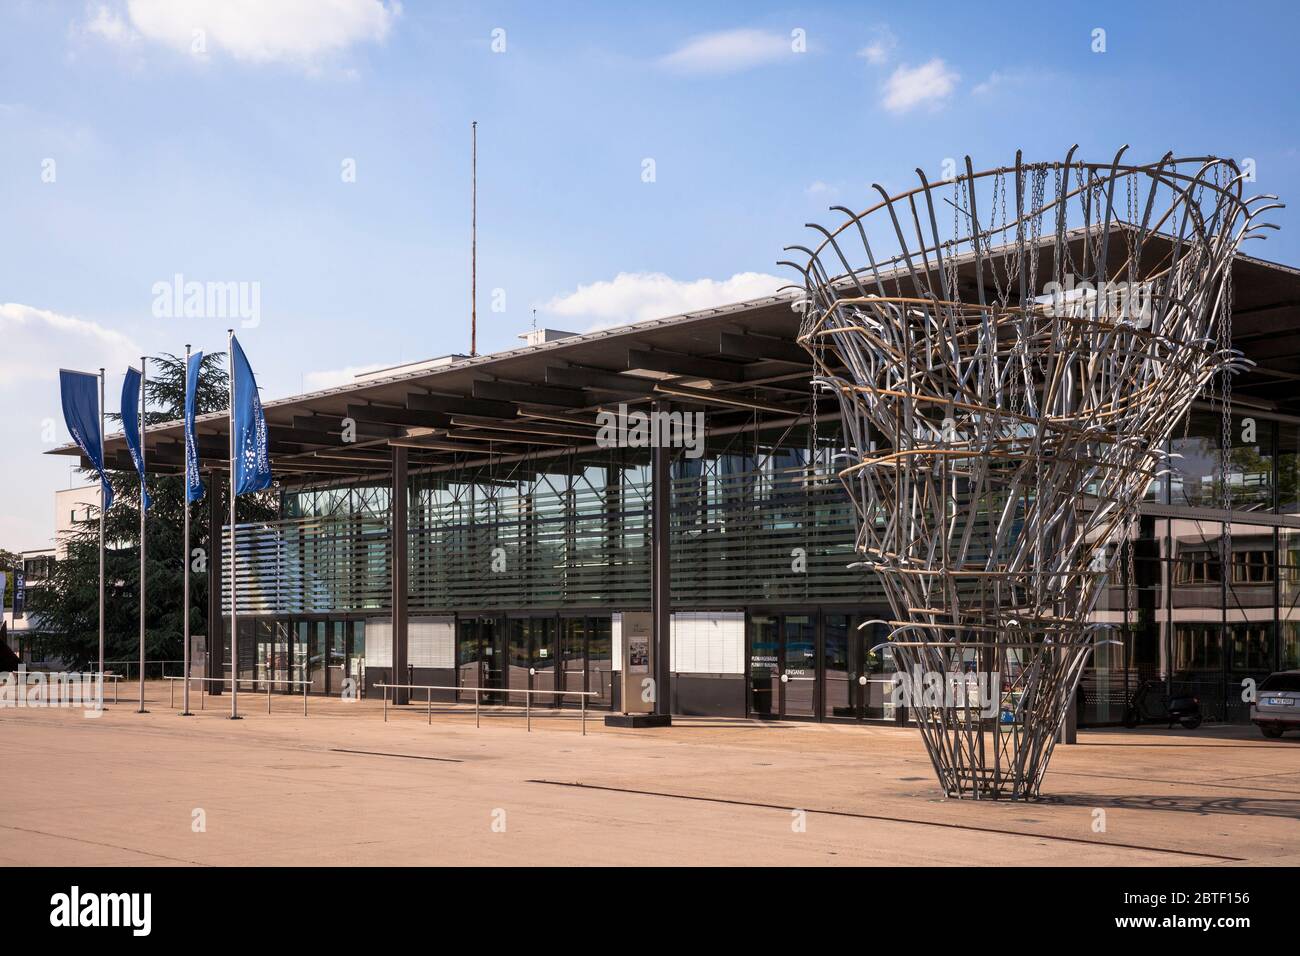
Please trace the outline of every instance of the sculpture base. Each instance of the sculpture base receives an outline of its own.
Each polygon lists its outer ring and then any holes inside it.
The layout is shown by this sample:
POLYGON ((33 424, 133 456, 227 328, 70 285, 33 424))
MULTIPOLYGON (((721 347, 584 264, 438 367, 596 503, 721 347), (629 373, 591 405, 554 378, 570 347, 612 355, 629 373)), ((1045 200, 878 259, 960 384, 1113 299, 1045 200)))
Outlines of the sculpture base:
POLYGON ((671 715, 665 714, 611 714, 604 717, 605 726, 631 728, 636 729, 666 727, 671 726, 671 715))

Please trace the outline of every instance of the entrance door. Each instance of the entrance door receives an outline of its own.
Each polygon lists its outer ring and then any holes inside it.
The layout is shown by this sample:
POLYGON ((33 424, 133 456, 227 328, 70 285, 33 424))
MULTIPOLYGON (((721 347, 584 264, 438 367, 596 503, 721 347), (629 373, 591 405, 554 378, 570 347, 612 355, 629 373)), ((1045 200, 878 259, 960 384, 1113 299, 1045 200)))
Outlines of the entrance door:
MULTIPOLYGON (((508 646, 509 622, 501 622, 489 617, 461 618, 457 623, 457 664, 458 686, 464 688, 478 687, 506 690, 510 655, 508 646)), ((481 698, 482 703, 505 703, 505 694, 483 694, 481 698)), ((458 699, 470 703, 474 702, 474 694, 461 692, 458 699)))
MULTIPOLYGON (((328 621, 326 625, 328 638, 326 670, 327 694, 339 695, 343 693, 347 659, 346 621, 328 621)), ((405 682, 405 675, 401 675, 400 682, 405 682)))
POLYGON ((876 624, 863 629, 859 628, 863 616, 841 613, 826 613, 823 619, 823 638, 825 665, 824 717, 863 720, 892 720, 896 716, 893 701, 893 674, 895 667, 890 648, 876 648, 884 639, 886 633, 883 625, 876 624))
POLYGON ((756 614, 750 617, 749 698, 749 712, 753 717, 780 717, 780 617, 776 615, 756 614))
POLYGON ((761 613, 749 615, 749 711, 752 716, 815 719, 821 716, 820 667, 816 615, 793 613, 761 613))
MULTIPOLYGON (((562 618, 559 623, 560 631, 560 663, 559 676, 563 690, 575 692, 587 691, 586 671, 586 618, 562 618)), ((578 697, 565 698, 565 705, 579 706, 580 701, 578 697)))
POLYGON ((818 715, 818 662, 815 619, 812 615, 784 615, 782 625, 782 663, 780 676, 782 716, 815 719, 818 715))
MULTIPOLYGON (((532 682, 533 690, 548 691, 557 689, 558 656, 556 635, 557 631, 557 621, 553 618, 534 618, 531 622, 531 666, 533 671, 532 682)), ((537 694, 533 702, 534 706, 558 706, 559 700, 557 694, 537 694)))

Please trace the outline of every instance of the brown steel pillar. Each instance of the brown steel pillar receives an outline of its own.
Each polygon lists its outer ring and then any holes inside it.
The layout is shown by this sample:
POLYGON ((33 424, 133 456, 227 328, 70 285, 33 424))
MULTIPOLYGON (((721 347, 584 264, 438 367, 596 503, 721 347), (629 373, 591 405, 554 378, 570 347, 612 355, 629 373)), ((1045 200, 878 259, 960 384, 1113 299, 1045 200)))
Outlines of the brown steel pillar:
MULTIPOLYGON (((207 571, 208 597, 207 626, 207 657, 205 678, 224 678, 224 662, 222 598, 222 527, 223 513, 222 504, 223 484, 221 472, 211 471, 208 476, 207 502, 208 506, 207 571)), ((218 680, 206 681, 206 693, 217 695, 222 694, 223 684, 218 680)))
MULTIPOLYGON (((408 499, 407 476, 408 448, 400 446, 392 446, 392 485, 390 501, 390 527, 392 587, 392 674, 389 683, 408 684, 407 598, 408 576, 408 499)), ((396 704, 406 704, 411 696, 407 689, 391 691, 391 701, 396 704)))

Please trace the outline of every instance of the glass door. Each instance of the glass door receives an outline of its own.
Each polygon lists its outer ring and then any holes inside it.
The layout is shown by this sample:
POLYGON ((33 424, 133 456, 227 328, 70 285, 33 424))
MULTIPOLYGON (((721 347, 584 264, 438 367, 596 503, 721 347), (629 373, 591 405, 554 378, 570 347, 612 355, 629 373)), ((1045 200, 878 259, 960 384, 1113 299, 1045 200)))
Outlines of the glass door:
MULTIPOLYGON (((586 690, 586 618, 564 618, 560 620, 559 676, 562 690, 580 692, 586 690)), ((566 705, 579 706, 580 698, 572 697, 565 700, 566 705)))
MULTIPOLYGON (((506 628, 500 625, 496 619, 486 618, 478 618, 479 642, 482 664, 482 687, 503 690, 507 687, 508 671, 508 652, 506 628)), ((506 703, 506 695, 500 693, 483 695, 483 701, 500 704, 506 703)))
POLYGON ((776 717, 780 715, 780 694, 779 687, 780 665, 780 617, 775 615, 755 614, 750 619, 749 694, 749 713, 756 717, 776 717))
MULTIPOLYGON (((343 683, 345 675, 346 655, 346 623, 341 621, 330 621, 325 623, 327 636, 326 677, 326 693, 340 696, 343 692, 343 683)), ((405 675, 400 675, 399 682, 405 682, 405 675)))
POLYGON ((851 654, 851 643, 859 651, 861 643, 850 631, 850 617, 844 614, 825 614, 823 621, 824 673, 824 717, 861 719, 864 714, 863 700, 865 693, 865 684, 859 682, 862 672, 860 656, 851 654))
MULTIPOLYGON (((479 651, 479 621, 475 618, 457 620, 457 686, 463 688, 472 688, 483 686, 482 673, 483 669, 479 651)), ((458 692, 458 700, 473 703, 475 694, 458 692)))
MULTIPOLYGON (((546 691, 557 689, 558 654, 556 645, 557 621, 553 618, 535 618, 531 620, 532 638, 532 666, 534 673, 532 679, 532 687, 537 690, 546 691)), ((558 695, 550 694, 537 694, 533 702, 535 706, 558 706, 558 695)))
POLYGON ((610 707, 612 700, 612 622, 610 617, 591 617, 587 620, 588 638, 587 656, 588 682, 588 690, 596 694, 587 700, 587 707, 610 707))
POLYGON ((349 637, 347 649, 347 675, 353 682, 355 693, 358 697, 362 696, 364 683, 363 678, 365 654, 365 620, 358 620, 349 623, 349 637))
POLYGON ((781 716, 814 719, 818 716, 818 662, 815 619, 812 615, 784 615, 782 621, 782 636, 780 681, 781 695, 781 716))
MULTIPOLYGON (((532 665, 532 653, 531 644, 532 632, 531 621, 526 618, 511 618, 506 621, 509 636, 508 659, 508 685, 510 689, 530 689, 531 685, 529 671, 532 665)), ((517 695, 515 703, 524 704, 523 695, 517 695)))
POLYGON ((877 646, 884 641, 887 632, 883 625, 875 624, 860 630, 865 614, 827 613, 823 617, 824 676, 824 716, 828 718, 891 720, 895 719, 894 680, 895 665, 891 649, 877 646))

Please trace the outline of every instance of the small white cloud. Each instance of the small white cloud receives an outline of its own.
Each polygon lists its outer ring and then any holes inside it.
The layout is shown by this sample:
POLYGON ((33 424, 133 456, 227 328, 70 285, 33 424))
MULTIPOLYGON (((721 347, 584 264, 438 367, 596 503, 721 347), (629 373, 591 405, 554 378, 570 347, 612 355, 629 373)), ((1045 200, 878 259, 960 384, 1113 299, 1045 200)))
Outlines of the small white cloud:
POLYGON ((975 85, 970 92, 977 96, 987 96, 1003 92, 1030 84, 1048 84, 1054 77, 1054 73, 1044 70, 1016 70, 1014 71, 994 71, 983 81, 975 85))
POLYGON ((89 371, 102 367, 119 372, 131 363, 138 363, 141 350, 128 336, 90 321, 18 303, 1 303, 0 308, 0 340, 5 343, 0 352, 0 389, 6 390, 35 383, 56 381, 60 367, 89 371))
POLYGON ((793 58, 791 38, 780 33, 753 29, 736 29, 691 38, 679 49, 661 58, 659 63, 670 70, 686 73, 731 73, 793 58))
POLYGON ((101 3, 89 5, 83 27, 84 32, 102 39, 110 43, 125 45, 136 41, 140 38, 119 13, 101 3))
POLYGON ((918 67, 900 65, 885 83, 882 104, 890 112, 903 113, 923 104, 937 106, 952 93, 959 78, 957 73, 949 69, 941 58, 935 58, 918 67))
POLYGON ((391 367, 391 363, 374 363, 364 365, 343 367, 339 369, 319 370, 308 372, 303 376, 303 386, 304 392, 312 392, 349 384, 353 384, 357 376, 369 372, 391 367))
POLYGON ((880 26, 874 29, 872 39, 858 51, 858 55, 864 58, 872 65, 882 65, 890 60, 898 44, 897 38, 887 26, 880 26))
POLYGON ((118 45, 143 39, 187 55, 220 52, 250 63, 287 62, 310 68, 320 59, 339 53, 356 44, 385 41, 402 9, 396 0, 188 0, 127 0, 122 17, 122 7, 98 3, 89 8, 83 30, 118 45))
POLYGON ((715 307, 773 294, 788 281, 769 274, 744 272, 723 280, 701 279, 690 281, 677 280, 661 273, 620 273, 612 280, 580 285, 575 291, 554 298, 542 306, 544 311, 558 316, 587 319, 597 328, 642 321, 715 307))
POLYGON ((810 197, 828 197, 838 192, 838 188, 820 180, 815 180, 805 190, 805 194, 810 197))

